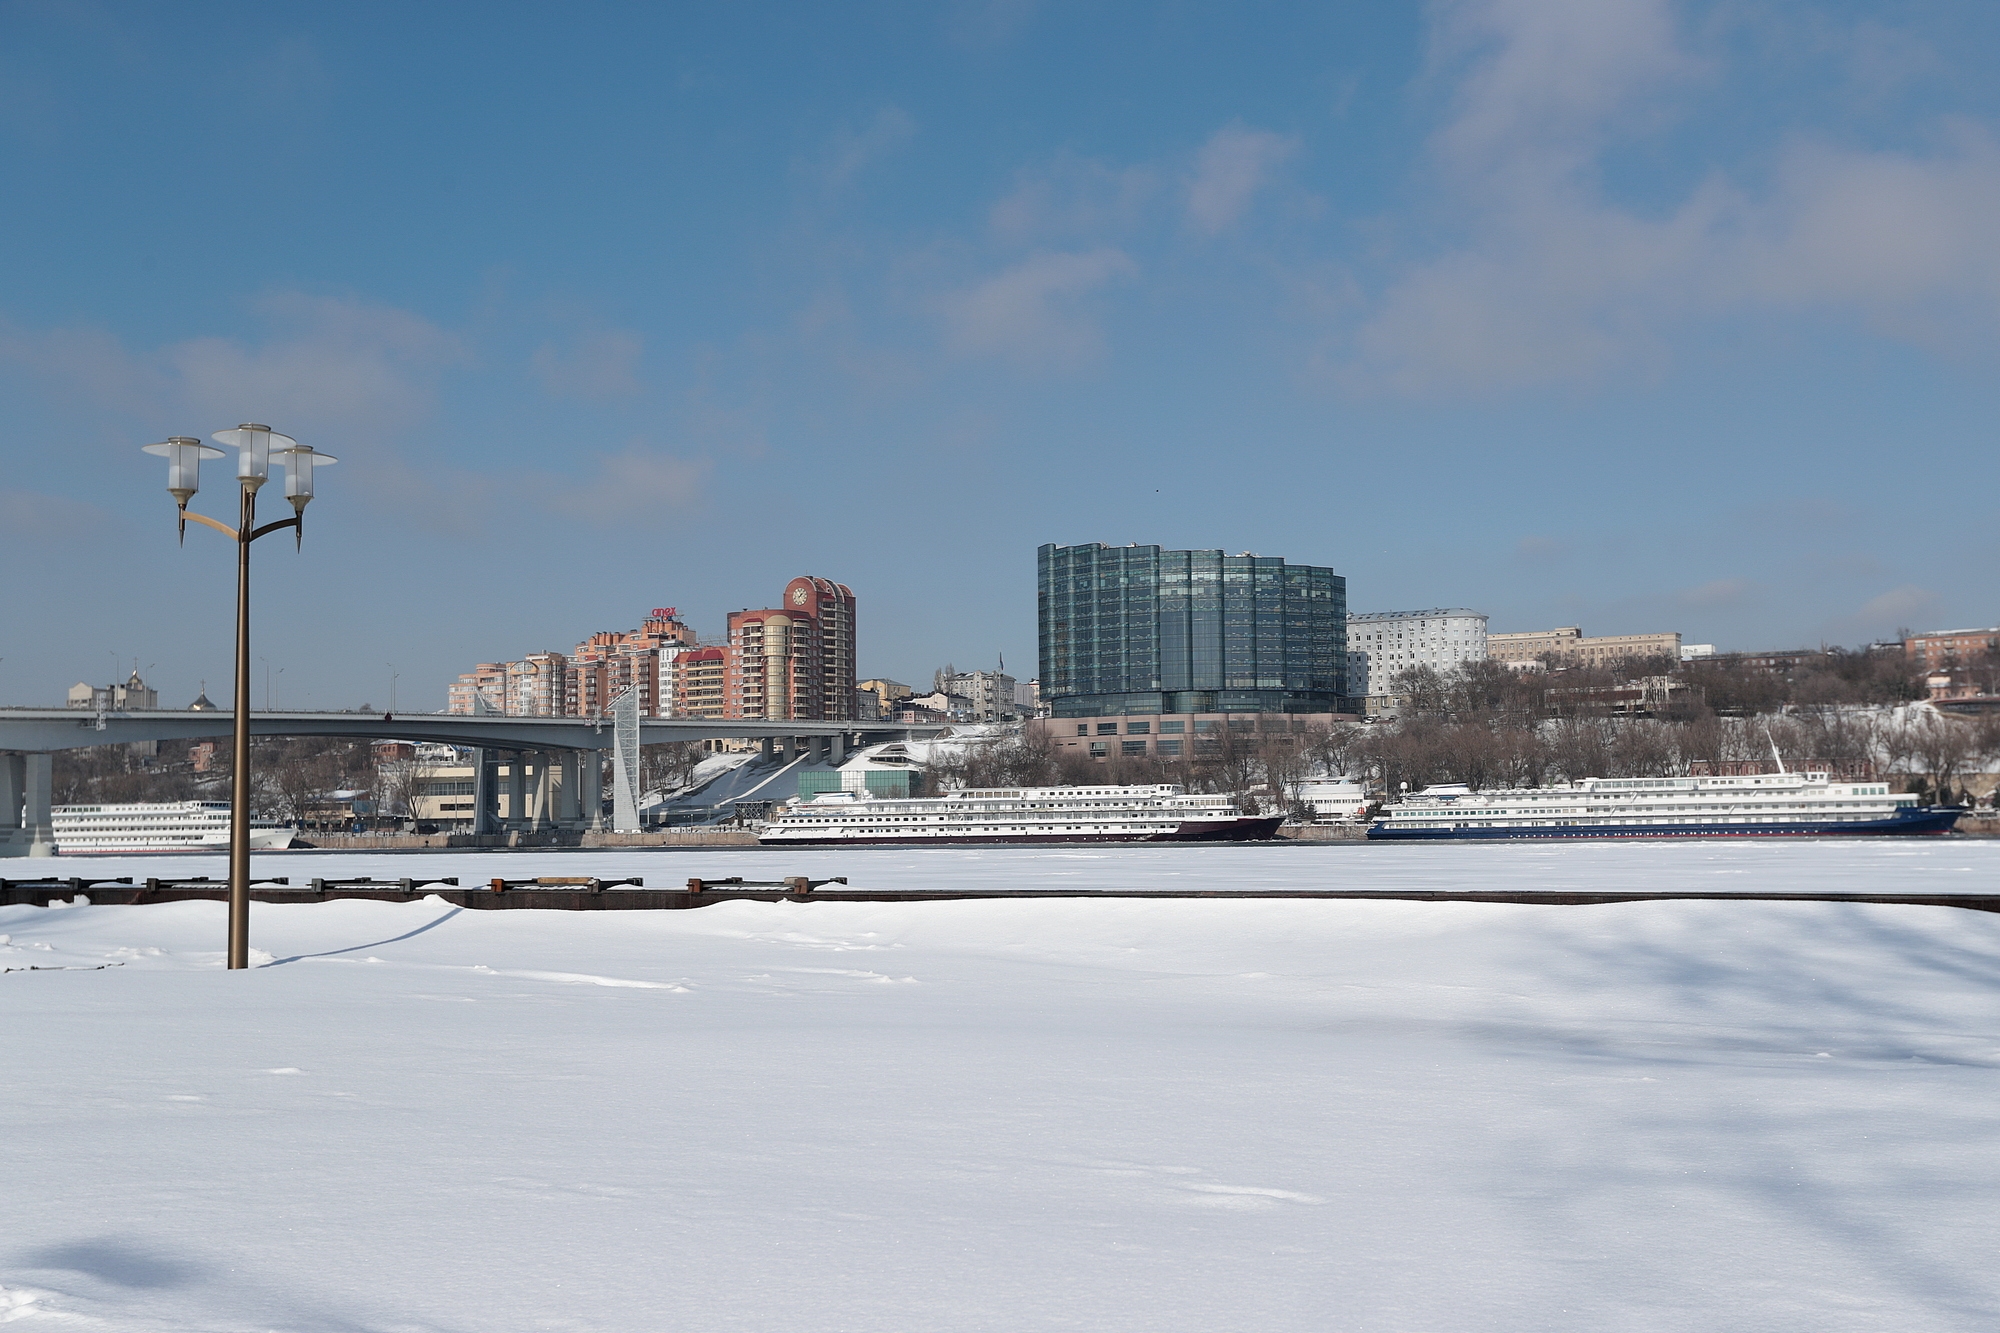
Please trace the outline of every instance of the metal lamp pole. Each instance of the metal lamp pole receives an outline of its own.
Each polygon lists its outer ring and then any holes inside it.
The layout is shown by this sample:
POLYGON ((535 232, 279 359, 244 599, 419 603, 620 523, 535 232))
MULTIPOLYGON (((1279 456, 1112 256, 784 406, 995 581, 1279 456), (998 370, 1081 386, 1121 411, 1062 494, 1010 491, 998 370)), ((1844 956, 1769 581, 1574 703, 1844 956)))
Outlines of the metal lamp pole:
POLYGON ((169 490, 179 505, 179 533, 184 543, 186 521, 192 519, 234 540, 238 545, 235 656, 235 682, 227 967, 235 970, 249 967, 250 695, 249 577, 251 544, 257 539, 288 527, 302 546, 302 513, 313 494, 313 468, 337 461, 261 424, 246 423, 235 429, 214 433, 213 440, 239 449, 237 472, 240 491, 239 521, 235 527, 187 510, 188 502, 198 490, 199 465, 204 458, 221 458, 224 452, 191 437, 174 437, 143 450, 169 459, 169 490), (272 453, 276 453, 286 468, 286 495, 295 510, 293 518, 255 525, 255 495, 268 478, 272 453))

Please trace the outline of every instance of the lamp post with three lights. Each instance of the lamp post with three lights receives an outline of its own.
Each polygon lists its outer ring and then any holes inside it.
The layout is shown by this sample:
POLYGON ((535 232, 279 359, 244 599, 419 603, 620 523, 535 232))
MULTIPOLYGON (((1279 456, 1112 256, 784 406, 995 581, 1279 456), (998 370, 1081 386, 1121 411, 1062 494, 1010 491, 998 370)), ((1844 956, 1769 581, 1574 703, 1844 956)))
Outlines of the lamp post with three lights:
POLYGON ((215 441, 238 449, 237 474, 240 492, 239 520, 235 527, 188 510, 189 500, 198 492, 201 461, 224 456, 224 452, 192 437, 176 437, 144 447, 145 452, 169 459, 168 489, 178 503, 180 536, 183 542, 189 518, 235 540, 238 546, 235 652, 235 679, 227 965, 231 970, 249 966, 250 701, 249 587, 250 549, 254 540, 286 528, 294 529, 296 544, 302 546, 302 515, 314 492, 314 468, 337 461, 263 425, 248 423, 212 435, 215 441), (267 480, 274 456, 286 471, 285 494, 295 511, 293 517, 257 526, 255 519, 256 494, 267 480))

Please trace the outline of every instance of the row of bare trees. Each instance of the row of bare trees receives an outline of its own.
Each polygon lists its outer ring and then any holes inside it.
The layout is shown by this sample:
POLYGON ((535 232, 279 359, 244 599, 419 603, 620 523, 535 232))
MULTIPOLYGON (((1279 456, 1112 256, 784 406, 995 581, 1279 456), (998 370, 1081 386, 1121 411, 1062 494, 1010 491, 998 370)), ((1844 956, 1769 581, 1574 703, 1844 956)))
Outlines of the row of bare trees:
POLYGON ((1917 708, 1887 715, 1830 710, 1756 719, 1721 718, 1709 713, 1684 722, 1634 717, 1570 717, 1525 724, 1490 718, 1461 721, 1418 715, 1395 726, 1370 727, 1329 744, 1328 767, 1368 776, 1389 794, 1439 783, 1462 782, 1477 788, 1533 786, 1588 777, 1647 777, 1774 768, 1778 756, 1793 769, 1814 768, 1848 776, 1900 775, 1909 788, 1940 804, 1965 798, 1967 776, 2000 759, 2000 716, 1974 720, 1917 708))
POLYGON ((1463 720, 1418 713, 1394 725, 1361 726, 1334 720, 1299 731, 1288 726, 1221 728, 1190 743, 1180 756, 1114 754, 1095 760, 1076 747, 1057 747, 1042 726, 1030 725, 1020 734, 936 755, 924 771, 928 789, 1172 782, 1193 790, 1246 794, 1261 790, 1265 804, 1284 800, 1301 779, 1324 774, 1357 776, 1384 794, 1461 781, 1476 788, 1544 785, 1589 777, 1644 777, 1771 770, 1779 756, 1790 769, 1823 769, 1842 776, 1895 776, 1930 802, 1949 803, 1968 799, 1968 777, 2000 761, 2000 717, 1968 719, 1921 708, 1890 711, 1827 709, 1763 718, 1727 718, 1706 711, 1686 721, 1620 716, 1561 717, 1533 720, 1490 715, 1463 720))
MULTIPOLYGON (((1636 657, 1587 666, 1565 666, 1552 661, 1545 671, 1517 671, 1497 661, 1481 660, 1444 673, 1428 666, 1399 672, 1392 685, 1412 713, 1460 718, 1495 715, 1527 719, 1602 714, 1613 710, 1613 693, 1643 681, 1660 685, 1655 714, 1686 721, 1704 711, 1733 716, 1752 716, 1794 708, 1822 709, 1840 705, 1892 705, 1925 698, 1925 672, 1909 662, 1900 649, 1834 649, 1803 655, 1781 669, 1738 656, 1682 662, 1667 658, 1636 657)), ((2000 676, 2000 660, 1987 653, 1962 668, 1980 680, 2000 676)))
POLYGON ((1016 735, 971 743, 959 752, 936 750, 924 771, 925 789, 936 792, 970 788, 1174 783, 1192 791, 1238 794, 1246 807, 1266 808, 1287 803, 1299 780, 1323 772, 1340 772, 1348 728, 1313 724, 1300 731, 1288 719, 1256 718, 1185 738, 1184 752, 1177 756, 1112 754, 1097 760, 1078 747, 1056 745, 1044 724, 1028 724, 1016 735))
MULTIPOLYGON (((163 762, 134 745, 111 745, 56 752, 52 764, 52 799, 57 805, 219 799, 227 795, 231 777, 230 739, 216 736, 210 769, 199 772, 186 760, 163 762)), ((369 742, 339 738, 259 738, 253 742, 253 805, 260 814, 306 824, 322 816, 329 794, 338 790, 379 791, 380 781, 369 742)))

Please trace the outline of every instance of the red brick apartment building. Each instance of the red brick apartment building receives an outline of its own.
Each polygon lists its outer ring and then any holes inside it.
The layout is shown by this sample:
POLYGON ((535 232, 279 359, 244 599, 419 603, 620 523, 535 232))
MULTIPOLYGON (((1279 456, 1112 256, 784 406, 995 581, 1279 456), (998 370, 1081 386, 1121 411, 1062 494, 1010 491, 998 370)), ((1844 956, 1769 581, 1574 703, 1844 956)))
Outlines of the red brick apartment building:
POLYGON ((1967 662, 1988 652, 2000 652, 2000 627, 1938 631, 1912 635, 1904 640, 1905 655, 1912 664, 1925 669, 1932 669, 1967 662))
POLYGON ((779 607, 735 612, 728 617, 728 641, 721 658, 721 713, 693 712, 697 706, 714 707, 710 701, 717 661, 704 655, 698 668, 691 662, 683 674, 686 715, 746 719, 846 721, 855 718, 856 653, 855 648, 855 598, 850 588, 821 578, 803 575, 787 584, 779 607), (700 704, 692 691, 702 690, 700 704))
POLYGON ((598 632, 577 645, 572 655, 543 651, 509 663, 483 663, 448 688, 449 712, 470 714, 477 709, 522 716, 598 716, 627 690, 636 691, 641 717, 846 721, 855 719, 856 649, 855 596, 848 586, 803 575, 788 582, 777 607, 731 613, 726 642, 703 644, 672 608, 656 608, 637 630, 598 632))

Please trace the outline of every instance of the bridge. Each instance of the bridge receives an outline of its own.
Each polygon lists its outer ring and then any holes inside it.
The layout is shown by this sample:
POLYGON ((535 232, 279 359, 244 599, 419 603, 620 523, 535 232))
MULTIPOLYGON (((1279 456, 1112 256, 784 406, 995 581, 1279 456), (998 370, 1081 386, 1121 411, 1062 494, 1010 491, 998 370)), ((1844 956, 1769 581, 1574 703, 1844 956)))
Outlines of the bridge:
MULTIPOLYGON (((664 742, 727 739, 761 740, 765 755, 842 763, 849 748, 889 740, 928 739, 945 730, 942 726, 892 726, 855 722, 650 718, 636 715, 636 702, 622 700, 611 715, 582 718, 479 714, 250 711, 252 736, 316 736, 447 744, 473 749, 475 832, 500 832, 499 797, 503 777, 508 786, 510 826, 525 828, 601 828, 602 765, 582 758, 609 751, 613 760, 615 827, 637 828, 638 746, 664 742)), ((119 712, 73 709, 0 708, 0 856, 51 856, 52 752, 92 746, 190 740, 226 735, 233 729, 233 713, 221 711, 150 710, 119 712)))

